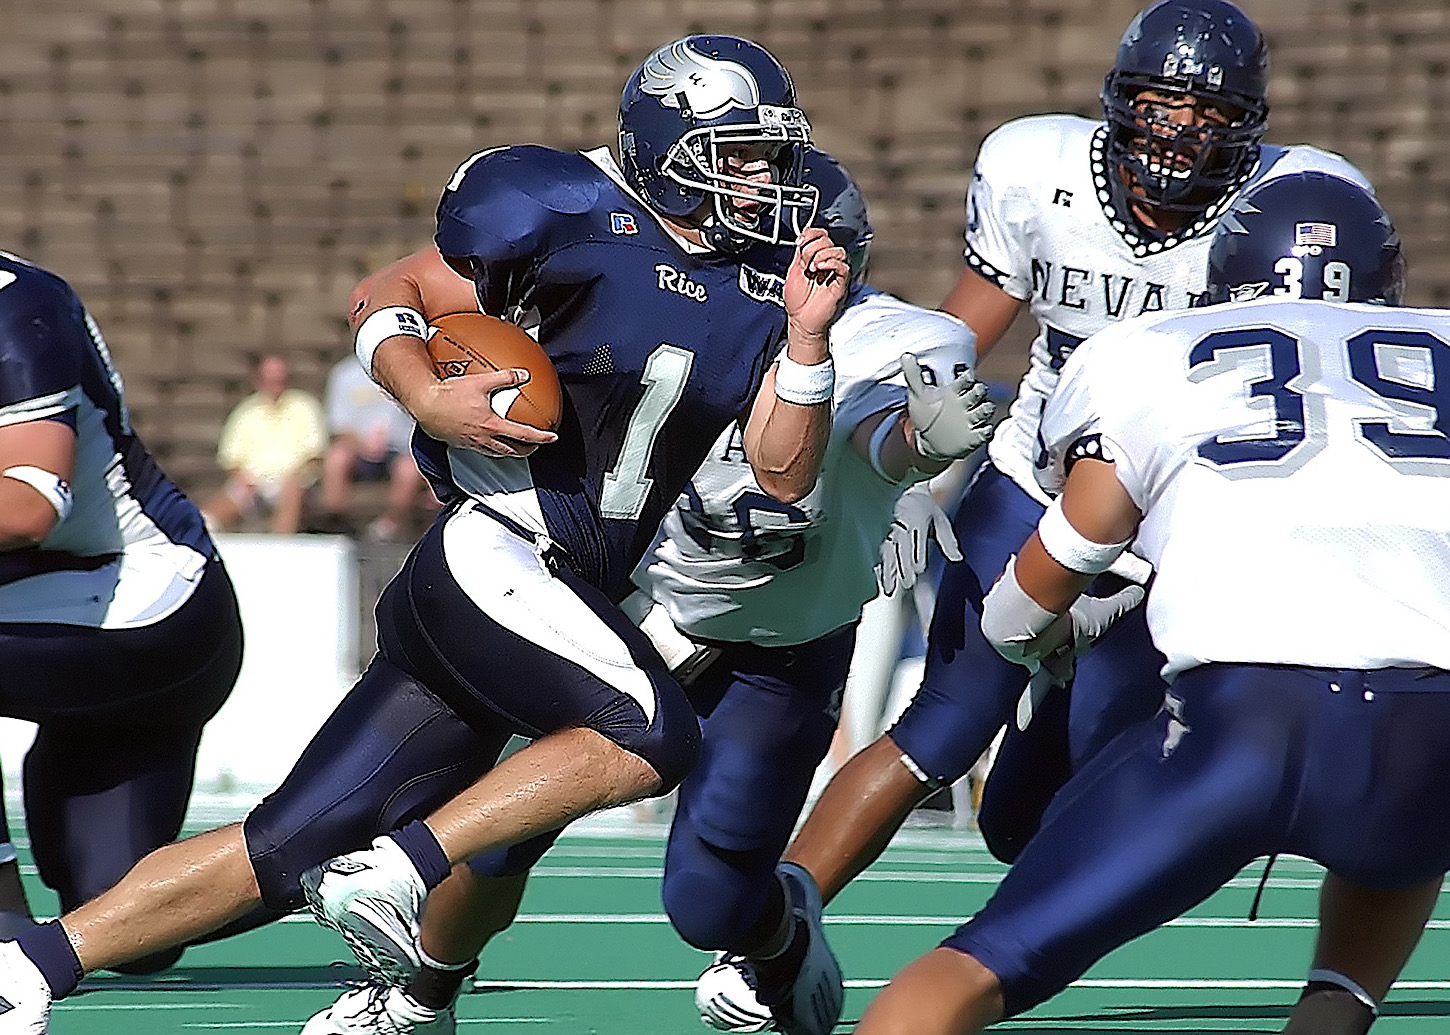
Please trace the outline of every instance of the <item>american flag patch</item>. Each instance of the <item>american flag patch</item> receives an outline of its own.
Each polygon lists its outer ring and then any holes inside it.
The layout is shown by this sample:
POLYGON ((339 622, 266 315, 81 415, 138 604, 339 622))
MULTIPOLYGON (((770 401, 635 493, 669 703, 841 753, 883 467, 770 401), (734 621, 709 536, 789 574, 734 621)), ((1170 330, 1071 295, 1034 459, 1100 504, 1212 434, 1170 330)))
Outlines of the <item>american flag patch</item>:
POLYGON ((1318 246, 1323 247, 1335 247, 1337 240, 1337 228, 1335 224, 1316 222, 1304 222, 1295 224, 1295 247, 1302 247, 1318 246))

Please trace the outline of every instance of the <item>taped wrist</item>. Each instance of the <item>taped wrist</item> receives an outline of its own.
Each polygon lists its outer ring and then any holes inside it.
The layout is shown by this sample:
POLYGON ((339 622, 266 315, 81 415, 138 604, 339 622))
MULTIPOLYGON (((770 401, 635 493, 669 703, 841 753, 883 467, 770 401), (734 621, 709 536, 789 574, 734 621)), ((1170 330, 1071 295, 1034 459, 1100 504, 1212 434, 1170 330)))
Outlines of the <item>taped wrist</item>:
POLYGON ((365 319, 356 332, 354 345, 357 358, 367 373, 372 377, 372 361, 381 342, 393 336, 404 335, 426 340, 428 335, 426 319, 418 310, 404 306, 392 306, 379 309, 365 319))
POLYGON ((1110 544, 1100 544, 1086 538, 1074 528, 1062 512, 1060 497, 1049 506, 1037 528, 1038 536, 1049 555, 1065 568, 1083 574, 1096 575, 1108 570, 1127 547, 1131 540, 1110 544))
POLYGON ((0 472, 0 476, 25 483, 41 494, 56 512, 58 521, 63 521, 71 512, 73 505, 73 495, 69 484, 58 475, 38 467, 27 465, 15 465, 0 472))
POLYGON ((811 365, 803 365, 792 360, 783 352, 778 358, 775 381, 775 395, 785 401, 800 405, 814 405, 829 401, 834 392, 835 376, 833 360, 829 357, 822 363, 811 365))
POLYGON ((1013 555, 1001 577, 984 597, 981 627, 984 636, 1003 657, 1016 663, 1026 663, 1032 653, 1028 647, 1058 619, 1058 615, 1043 608, 1022 589, 1015 574, 1016 555, 1013 555))

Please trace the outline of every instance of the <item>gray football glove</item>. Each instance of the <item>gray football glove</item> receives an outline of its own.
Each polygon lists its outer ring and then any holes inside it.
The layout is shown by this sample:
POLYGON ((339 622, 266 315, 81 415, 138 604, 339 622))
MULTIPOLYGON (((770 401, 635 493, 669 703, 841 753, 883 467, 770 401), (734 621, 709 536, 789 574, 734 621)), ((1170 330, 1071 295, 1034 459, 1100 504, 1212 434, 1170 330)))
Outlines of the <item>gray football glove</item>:
POLYGON ((877 571, 878 585, 883 595, 890 596, 899 588, 910 589, 927 566, 929 541, 934 537, 948 561, 961 561, 962 555, 949 518, 936 502, 925 484, 906 489, 895 505, 892 522, 882 546, 877 571))
POLYGON ((943 461, 965 457, 989 441, 992 435, 995 406, 987 400, 988 386, 968 371, 946 385, 926 385, 921 367, 913 353, 903 353, 900 360, 908 390, 907 409, 915 429, 915 445, 922 456, 935 461, 943 461))

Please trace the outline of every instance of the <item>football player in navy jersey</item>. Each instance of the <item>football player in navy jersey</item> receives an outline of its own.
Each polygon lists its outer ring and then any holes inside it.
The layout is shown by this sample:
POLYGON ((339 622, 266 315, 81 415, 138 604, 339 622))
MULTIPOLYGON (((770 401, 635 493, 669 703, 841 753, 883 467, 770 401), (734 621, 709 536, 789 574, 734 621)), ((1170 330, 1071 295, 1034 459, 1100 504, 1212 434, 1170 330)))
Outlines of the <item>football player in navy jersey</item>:
MULTIPOLYGON (((188 801, 202 726, 228 698, 241 664, 242 630, 234 591, 198 510, 163 473, 132 430, 119 376, 100 331, 71 287, 58 276, 13 256, 0 252, 0 713, 39 724, 23 770, 26 823, 37 870, 69 911, 113 885, 141 856, 178 836, 188 801)), ((8 832, 0 832, 0 930, 11 938, 31 925, 8 832)), ((112 961, 112 968, 144 973, 171 964, 181 952, 174 948, 127 962, 112 961)))
POLYGON ((727 423, 742 420, 745 451, 765 493, 789 503, 812 489, 828 437, 834 376, 826 335, 849 283, 848 260, 823 229, 808 227, 817 194, 800 178, 809 131, 787 72, 760 46, 731 36, 692 36, 661 47, 628 80, 620 104, 620 165, 606 149, 576 154, 523 145, 478 153, 458 168, 439 202, 436 246, 367 279, 355 293, 354 321, 362 364, 419 419, 418 456, 447 505, 378 602, 379 654, 282 783, 244 822, 155 851, 97 900, 0 947, 7 975, 2 991, 30 1030, 46 1029, 51 998, 71 993, 82 973, 193 938, 256 906, 335 905, 363 925, 343 928, 362 958, 385 968, 389 940, 371 938, 367 922, 386 923, 378 896, 349 892, 349 868, 318 865, 374 841, 363 869, 384 874, 387 891, 421 897, 467 857, 556 828, 589 811, 672 789, 697 760, 700 732, 692 707, 656 652, 616 605, 656 527, 727 423), (540 432, 495 416, 489 395, 520 383, 516 370, 439 381, 423 346, 428 318, 476 308, 535 327, 565 389, 564 417, 557 433, 540 432), (518 733, 533 743, 499 762, 504 743, 518 733))
MULTIPOLYGON (((665 858, 662 895, 671 923, 690 944, 721 954, 696 985, 696 1004, 707 1024, 725 1028, 744 1020, 760 1031, 773 1026, 792 1035, 823 1035, 833 1029, 842 1005, 841 973, 826 943, 809 881, 776 864, 833 734, 862 604, 877 591, 871 568, 895 515, 903 524, 946 519, 920 482, 981 445, 990 435, 992 407, 972 374, 972 334, 948 314, 919 309, 864 283, 872 230, 862 192, 835 159, 813 148, 806 158, 806 180, 820 192, 817 219, 846 250, 854 280, 845 308, 829 332, 836 376, 832 433, 818 483, 808 496, 788 506, 764 494, 746 458, 738 427, 727 427, 669 514, 632 580, 642 589, 624 602, 687 689, 703 725, 701 762, 682 785, 665 858)), ((410 924, 394 954, 418 971, 405 989, 354 988, 308 1022, 304 1035, 357 1035, 405 1030, 453 1031, 452 995, 486 943, 514 913, 529 870, 555 840, 558 831, 471 859, 469 867, 430 896, 415 944, 410 924)))
POLYGON ((1220 222, 1208 256, 1208 307, 1125 322, 1092 336, 1068 362, 1042 416, 1042 486, 1057 497, 985 598, 980 629, 1004 659, 1034 670, 1073 648, 1069 605, 1134 540, 1157 571, 1146 615, 1170 688, 1158 716, 1132 724, 1069 780, 989 902, 942 945, 907 966, 867 1009, 857 1032, 965 1035, 1038 1004, 1067 986, 1104 954, 1197 905, 1256 857, 1284 851, 1316 860, 1340 881, 1395 909, 1418 901, 1420 922, 1395 928, 1372 910, 1354 919, 1377 952, 1361 954, 1358 984, 1316 969, 1285 1030, 1296 1035, 1362 1035, 1414 945, 1450 860, 1450 828, 1436 821, 1450 786, 1450 435, 1441 414, 1450 401, 1442 374, 1450 365, 1450 312, 1399 308, 1404 273, 1398 234, 1372 194, 1347 178, 1306 170, 1246 189, 1220 222))

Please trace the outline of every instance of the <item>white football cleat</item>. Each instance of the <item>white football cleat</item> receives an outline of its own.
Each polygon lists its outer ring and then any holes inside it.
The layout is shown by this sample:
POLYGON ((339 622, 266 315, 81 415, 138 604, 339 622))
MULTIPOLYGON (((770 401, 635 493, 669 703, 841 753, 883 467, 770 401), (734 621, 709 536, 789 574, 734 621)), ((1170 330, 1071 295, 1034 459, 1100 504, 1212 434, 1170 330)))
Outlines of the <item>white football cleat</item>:
POLYGON ((311 912, 320 924, 340 932, 374 983, 387 986, 405 987, 422 967, 417 946, 420 917, 427 890, 412 861, 390 837, 376 837, 371 848, 338 856, 304 872, 300 882, 311 912))
POLYGON ((844 997, 843 974, 825 938, 822 919, 823 906, 818 887, 808 872, 797 864, 786 862, 778 865, 777 871, 786 889, 792 913, 806 928, 808 942, 801 968, 784 1000, 771 1006, 779 1030, 789 1035, 830 1035, 842 1013, 844 997))
POLYGON ((754 971, 745 957, 728 953, 718 953, 715 962, 700 975, 695 986, 695 1004, 704 1024, 719 1031, 736 1032, 761 1032, 769 1030, 775 1021, 770 1009, 758 1001, 754 971))
POLYGON ((369 984, 346 991, 329 1007, 309 1018, 300 1035, 454 1035, 456 1024, 453 1009, 433 1010, 417 1002, 400 987, 369 984))
POLYGON ((0 942, 0 1033, 7 1035, 43 1035, 47 1032, 52 1000, 49 984, 36 966, 24 953, 16 941, 0 942))

